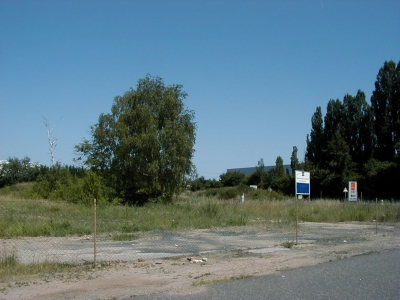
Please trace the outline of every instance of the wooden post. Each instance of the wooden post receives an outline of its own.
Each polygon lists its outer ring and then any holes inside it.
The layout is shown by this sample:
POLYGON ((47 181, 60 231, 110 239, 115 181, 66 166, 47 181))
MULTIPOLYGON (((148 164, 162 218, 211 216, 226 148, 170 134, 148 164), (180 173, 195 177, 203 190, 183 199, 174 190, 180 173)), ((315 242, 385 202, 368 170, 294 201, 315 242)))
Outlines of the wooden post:
POLYGON ((97 207, 96 203, 96 199, 94 199, 94 234, 93 238, 94 244, 94 261, 93 263, 95 267, 96 265, 96 238, 97 240, 96 233, 96 229, 97 227, 96 222, 97 220, 96 205, 97 207))
POLYGON ((376 216, 375 220, 376 224, 376 235, 377 233, 377 228, 378 220, 377 205, 377 197, 376 199, 376 204, 375 208, 376 216))
POLYGON ((298 196, 296 194, 296 246, 298 243, 298 198, 297 200, 298 196))

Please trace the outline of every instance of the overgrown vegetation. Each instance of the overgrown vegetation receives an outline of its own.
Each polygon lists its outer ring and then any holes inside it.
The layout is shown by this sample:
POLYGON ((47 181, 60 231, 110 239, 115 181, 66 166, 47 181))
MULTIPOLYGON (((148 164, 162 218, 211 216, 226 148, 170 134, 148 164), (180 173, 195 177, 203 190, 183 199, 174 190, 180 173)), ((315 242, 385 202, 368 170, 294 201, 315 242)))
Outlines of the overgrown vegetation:
MULTIPOLYGON (((90 272, 94 272, 93 264, 89 263, 83 264, 71 264, 48 261, 41 263, 36 263, 24 264, 19 262, 15 253, 9 253, 0 248, 0 282, 15 281, 13 283, 16 287, 27 284, 26 280, 39 279, 47 280, 59 277, 62 280, 69 280, 73 279, 76 280, 82 278, 90 278, 90 272)), ((102 263, 97 266, 97 269, 100 268, 108 267, 108 263, 102 263)))
POLYGON ((36 180, 38 176, 46 171, 46 168, 36 163, 32 163, 29 157, 25 157, 22 159, 15 158, 8 158, 6 162, 0 165, 0 188, 7 186, 13 185, 17 183, 26 182, 31 182, 36 180))
MULTIPOLYGON (((141 206, 116 205, 108 202, 101 202, 97 207, 97 234, 118 241, 130 241, 141 237, 146 232, 165 230, 169 231, 176 230, 201 229, 218 227, 247 226, 262 228, 294 228, 296 217, 296 205, 298 209, 298 217, 300 221, 322 222, 360 221, 372 222, 377 214, 379 222, 400 222, 400 203, 386 202, 377 206, 373 203, 349 204, 333 200, 298 201, 297 206, 295 201, 277 193, 240 187, 231 187, 197 192, 186 192, 177 197, 173 203, 149 202, 141 206), (245 203, 241 203, 238 192, 245 193, 245 203), (232 198, 225 195, 236 195, 232 198)), ((31 199, 21 198, 31 189, 32 184, 23 183, 0 189, 0 238, 15 238, 20 237, 89 235, 93 234, 94 209, 87 203, 75 203, 63 201, 31 199)), ((93 269, 92 264, 76 265, 47 261, 43 263, 21 264, 15 251, 0 249, 0 280, 16 280, 22 284, 26 280, 40 277, 53 276, 58 273, 62 276, 75 276, 93 269)), ((283 247, 293 247, 293 242, 282 242, 283 247)), ((209 284, 206 280, 198 284, 209 284)))
MULTIPOLYGON (((234 188, 216 189, 216 192, 222 191, 222 196, 230 193, 238 196, 228 199, 222 197, 217 193, 197 192, 187 192, 176 198, 174 203, 168 203, 150 202, 142 206, 113 205, 106 202, 99 203, 97 207, 97 233, 110 235, 117 240, 132 240, 138 237, 143 232, 158 230, 200 229, 216 227, 237 226, 280 226, 293 225, 296 217, 296 205, 295 201, 273 192, 248 189, 245 193, 245 201, 243 205, 239 196, 235 193, 242 190, 234 188)), ((7 238, 26 236, 54 236, 85 235, 92 234, 93 228, 93 206, 86 203, 73 203, 62 201, 21 199, 20 195, 24 194, 26 189, 31 188, 24 184, 14 188, 0 189, 0 237, 7 238)), ((374 221, 376 212, 374 203, 349 204, 334 200, 298 201, 298 216, 300 221, 321 222, 366 221, 374 221)), ((378 222, 398 222, 400 218, 400 207, 398 203, 386 202, 378 207, 378 222)))

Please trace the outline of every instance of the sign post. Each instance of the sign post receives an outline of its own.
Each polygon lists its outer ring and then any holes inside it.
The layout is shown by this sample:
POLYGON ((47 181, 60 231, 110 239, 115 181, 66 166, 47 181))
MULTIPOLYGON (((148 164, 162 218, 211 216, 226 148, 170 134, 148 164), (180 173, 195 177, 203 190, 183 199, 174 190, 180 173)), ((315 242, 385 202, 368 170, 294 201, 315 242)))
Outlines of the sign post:
POLYGON ((298 195, 308 195, 310 200, 310 172, 296 170, 295 173, 295 189, 296 199, 298 195))
POLYGON ((295 194, 296 200, 295 198, 296 204, 296 246, 298 243, 298 196, 301 195, 308 195, 309 201, 310 199, 310 172, 300 171, 296 170, 295 173, 295 194))
POLYGON ((355 181, 349 181, 349 186, 348 201, 351 202, 357 202, 358 198, 357 191, 357 182, 355 181))

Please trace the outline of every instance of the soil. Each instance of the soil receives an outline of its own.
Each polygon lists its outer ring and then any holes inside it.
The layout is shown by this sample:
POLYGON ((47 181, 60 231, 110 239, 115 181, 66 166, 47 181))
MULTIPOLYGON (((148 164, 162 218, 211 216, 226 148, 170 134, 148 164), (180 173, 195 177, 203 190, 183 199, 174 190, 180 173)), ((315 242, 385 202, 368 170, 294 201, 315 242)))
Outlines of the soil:
MULTIPOLYGON (((193 256, 183 255, 169 255, 165 257, 151 256, 123 262, 99 262, 96 267, 82 273, 49 274, 38 280, 0 282, 0 299, 118 299, 148 294, 163 293, 180 295, 200 292, 209 284, 274 273, 357 256, 395 249, 400 249, 399 224, 380 224, 351 222, 330 224, 324 223, 301 223, 296 245, 294 233, 285 228, 268 229, 262 233, 262 244, 253 243, 235 248, 204 250, 193 256)), ((203 241, 211 239, 205 231, 192 231, 192 235, 201 237, 203 241)), ((244 239, 236 234, 230 234, 235 241, 244 239)), ((231 232, 245 234, 245 228, 231 232)), ((229 240, 225 234, 224 243, 229 244, 229 240)), ((255 235, 258 241, 261 235, 255 235)), ((33 237, 29 242, 34 243, 33 237)), ((252 227, 249 231, 254 232, 252 227)))

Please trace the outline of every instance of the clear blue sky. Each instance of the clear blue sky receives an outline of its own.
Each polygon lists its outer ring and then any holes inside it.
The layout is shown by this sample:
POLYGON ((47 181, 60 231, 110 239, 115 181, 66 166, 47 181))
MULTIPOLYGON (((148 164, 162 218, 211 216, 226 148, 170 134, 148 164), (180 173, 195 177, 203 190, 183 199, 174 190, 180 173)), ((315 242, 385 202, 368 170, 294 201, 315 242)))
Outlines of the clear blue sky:
POLYGON ((327 102, 331 99, 343 99, 345 94, 356 95, 358 88, 366 93, 368 102, 372 93, 377 73, 385 60, 400 61, 400 1, 370 0, 234 1, 189 0, 129 1, 61 1, 30 1, 0 0, 0 159, 30 157, 32 161, 50 165, 49 147, 43 117, 52 125, 57 124, 51 135, 58 140, 54 158, 64 164, 73 164, 74 146, 89 136, 90 126, 96 123, 100 114, 110 112, 114 97, 136 87, 137 81, 148 74, 161 77, 167 85, 181 83, 189 96, 185 102, 187 108, 195 111, 195 120, 198 126, 194 160, 199 176, 216 179, 229 168, 252 167, 263 157, 265 165, 274 165, 277 157, 281 155, 285 164, 289 164, 293 146, 297 146, 299 159, 303 160, 307 135, 311 131, 311 116, 319 105, 325 114, 327 102))

